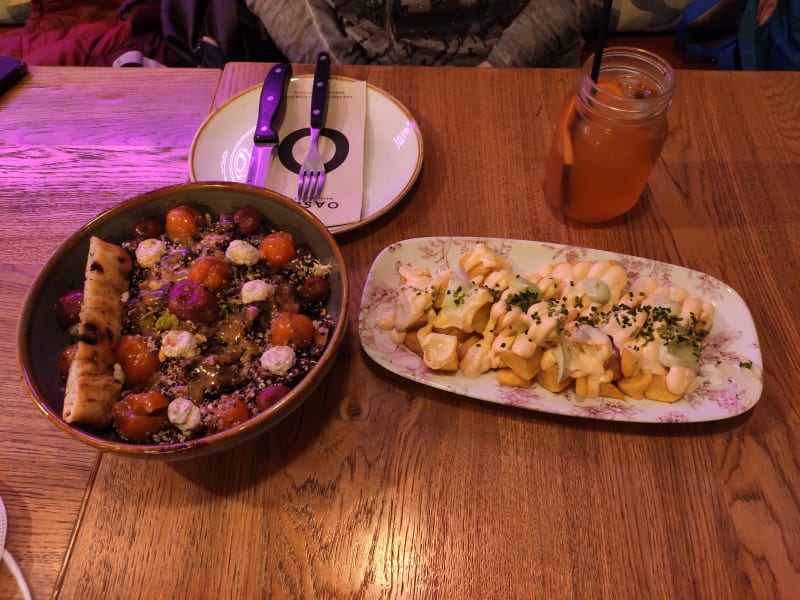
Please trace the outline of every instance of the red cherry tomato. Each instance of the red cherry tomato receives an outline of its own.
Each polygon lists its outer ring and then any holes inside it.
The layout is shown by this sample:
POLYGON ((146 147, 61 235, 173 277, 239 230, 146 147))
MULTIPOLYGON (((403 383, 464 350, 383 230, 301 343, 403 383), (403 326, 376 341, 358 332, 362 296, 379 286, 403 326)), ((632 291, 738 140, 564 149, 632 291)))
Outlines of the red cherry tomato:
POLYGON ((58 359, 58 365, 61 375, 66 379, 68 375, 72 361, 73 361, 77 348, 77 344, 70 344, 63 350, 58 359))
POLYGON ((132 233, 134 237, 140 239, 157 238, 164 233, 164 224, 157 220, 148 218, 136 222, 132 227, 132 233))
POLYGON ((205 285, 210 290, 215 291, 223 287, 227 282, 229 275, 229 269, 227 263, 221 258, 214 256, 203 256, 196 259, 192 264, 189 270, 188 277, 191 281, 205 285))
POLYGON ((171 313, 179 318, 197 323, 210 323, 218 320, 220 309, 217 297, 203 285, 190 280, 185 280, 177 283, 171 288, 168 299, 168 307, 171 313))
POLYGON ((211 413, 207 425, 209 433, 217 433, 231 428, 249 419, 249 409, 243 400, 237 395, 232 394, 230 395, 224 395, 211 406, 211 413))
POLYGON ((115 427, 122 437, 134 442, 143 442, 157 433, 166 421, 166 410, 170 400, 163 394, 159 392, 144 392, 137 394, 130 394, 114 405, 112 412, 115 427))
POLYGON ((296 348, 306 348, 312 344, 314 333, 314 328, 312 320, 306 315, 299 313, 287 312, 283 312, 276 315, 273 319, 270 326, 270 338, 273 344, 278 345, 287 345, 296 348))
POLYGON ((261 212, 253 208, 239 208, 234 214, 233 219, 239 230, 244 235, 250 235, 256 232, 263 223, 263 216, 261 212))
POLYGON ((187 205, 182 205, 172 209, 167 213, 165 221, 165 230, 167 235, 171 240, 176 241, 190 239, 199 236, 199 225, 202 224, 202 214, 196 209, 187 205))
POLYGON ((330 295, 331 289, 329 281, 323 277, 318 277, 314 276, 307 279, 302 285, 299 290, 300 297, 309 303, 321 302, 327 299, 330 295))
POLYGON ((55 315, 58 322, 62 329, 66 330, 79 322, 81 308, 84 294, 82 290, 73 290, 65 294, 58 299, 55 306, 55 315))
POLYGON ((122 368, 128 383, 132 386, 141 386, 146 384, 158 370, 160 362, 158 358, 158 352, 154 344, 146 337, 138 335, 127 335, 122 337, 115 353, 115 358, 122 368))
POLYGON ((285 232, 276 232, 268 235, 263 239, 260 248, 261 254, 269 265, 274 268, 281 268, 297 256, 293 237, 291 233, 285 232))
POLYGON ((265 387, 259 394, 256 399, 256 404, 259 410, 263 412, 276 403, 290 392, 290 388, 282 384, 276 384, 265 387))

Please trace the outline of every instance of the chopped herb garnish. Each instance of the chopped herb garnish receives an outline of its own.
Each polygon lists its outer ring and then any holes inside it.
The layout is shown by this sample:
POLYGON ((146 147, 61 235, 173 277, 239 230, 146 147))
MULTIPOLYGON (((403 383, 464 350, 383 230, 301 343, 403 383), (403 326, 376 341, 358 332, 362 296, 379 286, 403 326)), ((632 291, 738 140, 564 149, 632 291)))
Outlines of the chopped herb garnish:
POLYGON ((464 304, 467 295, 467 291, 462 286, 458 286, 453 293, 453 302, 456 307, 460 306, 464 304))
POLYGON ((519 306, 523 312, 527 312, 532 305, 538 302, 539 295, 538 292, 532 289, 526 289, 514 294, 508 296, 506 300, 507 305, 512 305, 519 306))

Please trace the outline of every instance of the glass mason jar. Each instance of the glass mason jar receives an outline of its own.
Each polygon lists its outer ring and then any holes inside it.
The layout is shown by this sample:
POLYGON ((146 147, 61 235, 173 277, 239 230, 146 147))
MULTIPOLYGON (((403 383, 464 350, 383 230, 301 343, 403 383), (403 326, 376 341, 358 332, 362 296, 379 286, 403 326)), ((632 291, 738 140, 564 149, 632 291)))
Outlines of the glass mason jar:
POLYGON ((670 64, 656 54, 634 47, 611 47, 604 50, 597 84, 591 78, 592 56, 584 63, 575 89, 564 100, 545 166, 545 194, 550 205, 571 219, 584 222, 603 222, 625 213, 636 204, 659 157, 668 133, 667 114, 675 88, 675 74, 670 64))

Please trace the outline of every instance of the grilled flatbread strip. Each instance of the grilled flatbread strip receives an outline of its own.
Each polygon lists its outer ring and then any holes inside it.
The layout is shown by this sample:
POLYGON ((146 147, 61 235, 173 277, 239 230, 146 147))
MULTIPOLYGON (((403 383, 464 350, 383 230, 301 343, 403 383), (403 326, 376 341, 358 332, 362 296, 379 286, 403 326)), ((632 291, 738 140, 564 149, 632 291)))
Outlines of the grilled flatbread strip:
POLYGON ((123 306, 122 295, 129 289, 129 277, 132 267, 130 256, 124 249, 93 236, 90 240, 89 252, 85 272, 83 301, 80 313, 77 347, 67 378, 62 416, 67 423, 75 422, 99 426, 107 426, 112 422, 111 410, 115 402, 119 400, 122 386, 114 377, 114 353, 120 339, 123 319, 123 306))

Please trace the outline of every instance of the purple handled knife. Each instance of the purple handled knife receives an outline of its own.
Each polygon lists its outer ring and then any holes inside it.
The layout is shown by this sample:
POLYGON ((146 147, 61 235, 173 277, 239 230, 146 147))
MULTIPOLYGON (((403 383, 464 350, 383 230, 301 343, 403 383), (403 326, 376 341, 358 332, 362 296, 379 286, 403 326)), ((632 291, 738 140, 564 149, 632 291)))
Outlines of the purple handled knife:
POLYGON ((292 74, 291 64, 281 63, 273 66, 265 78, 260 97, 257 123, 254 135, 254 144, 247 172, 246 183, 264 188, 273 155, 279 144, 278 132, 279 125, 283 115, 284 101, 289 80, 292 74))

